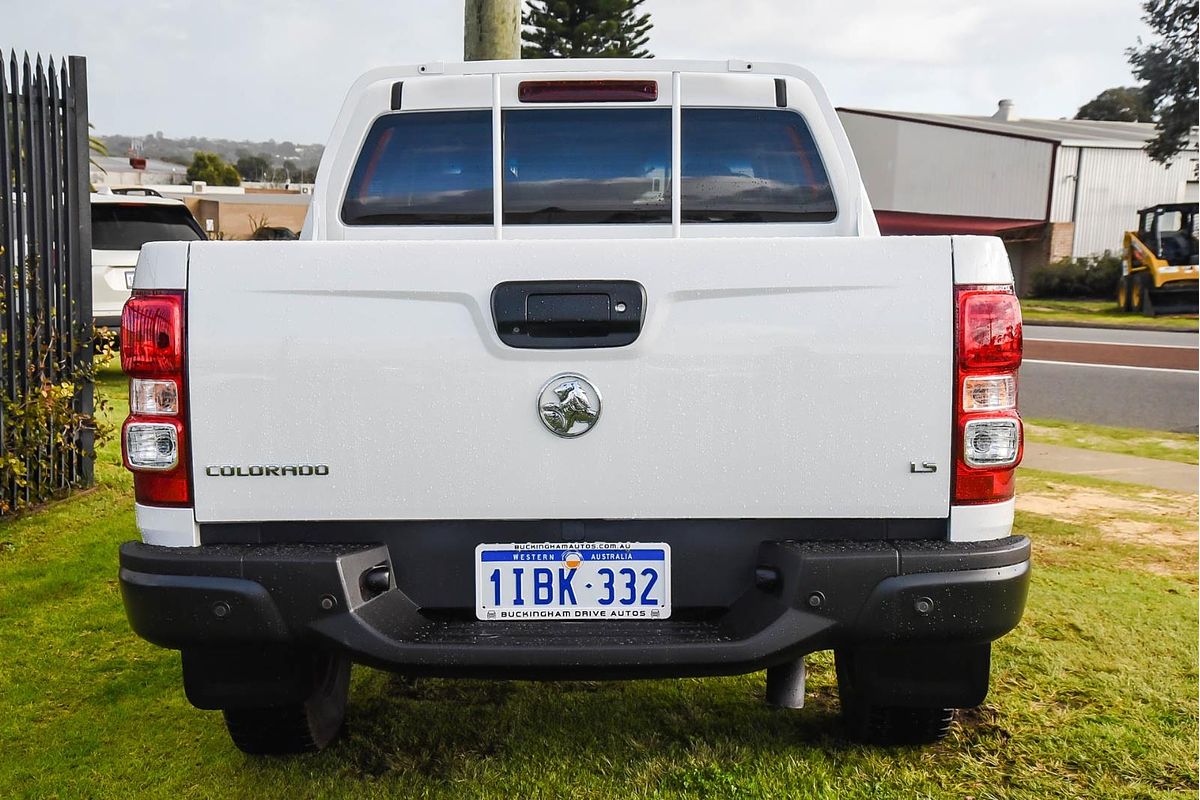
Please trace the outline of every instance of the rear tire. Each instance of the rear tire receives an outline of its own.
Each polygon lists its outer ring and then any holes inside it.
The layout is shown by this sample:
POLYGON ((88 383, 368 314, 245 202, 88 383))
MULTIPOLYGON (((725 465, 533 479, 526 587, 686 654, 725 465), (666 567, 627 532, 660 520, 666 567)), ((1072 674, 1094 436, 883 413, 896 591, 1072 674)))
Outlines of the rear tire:
POLYGON ((330 654, 320 657, 314 669, 312 692, 305 701, 277 706, 226 709, 222 712, 229 735, 239 749, 249 754, 287 754, 318 751, 324 748, 336 738, 343 725, 347 705, 351 662, 343 656, 330 654))
POLYGON ((855 741, 867 744, 887 746, 912 746, 936 743, 946 736, 953 720, 954 709, 941 707, 905 707, 881 705, 868 700, 854 684, 851 654, 847 651, 837 651, 835 657, 843 723, 848 737, 855 741))

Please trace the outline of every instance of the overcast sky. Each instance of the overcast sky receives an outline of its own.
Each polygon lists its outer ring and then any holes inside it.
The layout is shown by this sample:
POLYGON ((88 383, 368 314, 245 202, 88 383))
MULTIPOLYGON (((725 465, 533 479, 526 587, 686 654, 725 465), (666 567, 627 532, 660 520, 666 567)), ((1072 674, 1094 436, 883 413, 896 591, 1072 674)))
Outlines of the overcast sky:
MULTIPOLYGON (((366 69, 388 64, 462 60, 462 4, 460 0, 205 0, 140 0, 98 3, 93 0, 0 0, 0 49, 88 56, 92 119, 101 133, 145 134, 159 129, 167 135, 324 142, 349 83, 366 69)), ((1107 87, 1133 83, 1123 50, 1147 35, 1137 0, 820 0, 648 0, 643 8, 652 13, 651 51, 660 57, 779 60, 805 65, 822 79, 836 106, 989 115, 1001 97, 1013 98, 1022 117, 1070 117, 1081 104, 1107 87)))

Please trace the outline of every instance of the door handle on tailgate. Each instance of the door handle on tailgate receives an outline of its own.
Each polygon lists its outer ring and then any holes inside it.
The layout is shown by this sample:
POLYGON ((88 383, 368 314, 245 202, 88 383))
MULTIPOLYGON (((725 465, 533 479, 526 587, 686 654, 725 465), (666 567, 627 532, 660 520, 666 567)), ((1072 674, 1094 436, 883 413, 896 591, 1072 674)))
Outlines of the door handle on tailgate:
POLYGON ((530 282, 505 282, 497 285, 492 292, 492 312, 498 335, 502 342, 514 348, 557 349, 613 347, 625 346, 636 340, 641 330, 644 306, 644 288, 635 281, 534 281, 530 282))

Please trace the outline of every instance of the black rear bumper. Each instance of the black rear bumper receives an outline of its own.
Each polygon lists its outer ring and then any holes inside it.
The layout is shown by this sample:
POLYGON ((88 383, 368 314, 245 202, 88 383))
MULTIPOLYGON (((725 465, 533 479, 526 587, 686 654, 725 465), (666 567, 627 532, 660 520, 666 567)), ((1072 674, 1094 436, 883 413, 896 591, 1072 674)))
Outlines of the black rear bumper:
POLYGON ((988 643, 1014 628, 1023 613, 1030 575, 1029 542, 1024 536, 977 543, 930 541, 826 542, 767 541, 758 545, 757 566, 740 577, 744 588, 727 608, 677 607, 672 619, 654 621, 480 622, 469 607, 422 609, 395 581, 405 570, 382 544, 212 544, 188 548, 164 548, 129 541, 120 548, 120 585, 133 630, 154 644, 187 651, 272 647, 309 647, 342 651, 361 663, 412 674, 472 677, 585 679, 736 674, 760 670, 822 649, 881 646, 952 646, 988 643), (364 576, 382 565, 391 572, 390 588, 375 595, 364 576))

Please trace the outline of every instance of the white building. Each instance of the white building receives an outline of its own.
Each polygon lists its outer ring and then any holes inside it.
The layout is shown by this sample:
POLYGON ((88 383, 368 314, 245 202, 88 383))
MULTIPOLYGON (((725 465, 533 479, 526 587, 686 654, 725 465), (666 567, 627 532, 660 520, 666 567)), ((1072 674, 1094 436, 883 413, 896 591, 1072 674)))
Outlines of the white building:
POLYGON ((865 184, 885 234, 982 233, 1005 239, 1020 288, 1030 268, 1067 256, 1096 255, 1106 250, 1121 251, 1123 232, 1136 226, 1136 211, 1152 204, 1198 200, 1197 131, 1193 127, 1190 148, 1164 167, 1145 155, 1144 144, 1156 134, 1153 124, 1070 120, 1021 119, 1010 100, 1002 100, 991 117, 880 111, 844 108, 838 111, 859 162, 865 184))
POLYGON ((108 186, 112 188, 160 185, 174 185, 186 183, 187 166, 153 159, 130 157, 94 156, 90 168, 90 180, 95 187, 108 186))

